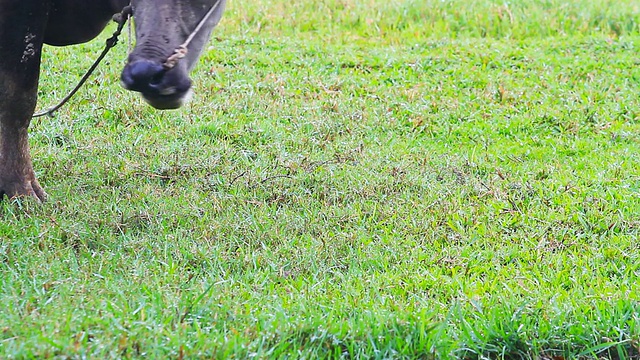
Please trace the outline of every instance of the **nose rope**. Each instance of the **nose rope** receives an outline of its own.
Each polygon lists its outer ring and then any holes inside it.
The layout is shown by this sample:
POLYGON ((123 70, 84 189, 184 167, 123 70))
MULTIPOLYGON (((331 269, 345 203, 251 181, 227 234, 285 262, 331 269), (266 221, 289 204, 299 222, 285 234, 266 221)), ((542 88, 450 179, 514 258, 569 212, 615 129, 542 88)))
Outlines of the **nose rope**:
POLYGON ((118 43, 118 37, 121 33, 125 24, 132 14, 132 9, 130 5, 128 5, 123 8, 121 12, 114 15, 112 20, 118 23, 116 31, 106 41, 105 47, 100 55, 74 88, 58 104, 40 112, 32 115, 32 119, 46 115, 53 116, 54 112, 60 108, 75 95, 76 92, 80 89, 107 54, 111 48, 112 48, 118 43))
POLYGON ((178 61, 186 56, 188 52, 188 47, 191 42, 194 38, 199 32, 213 14, 220 4, 222 0, 217 0, 207 13, 201 20, 197 26, 191 33, 185 41, 174 50, 173 54, 169 56, 163 64, 163 68, 167 71, 171 69, 177 65, 178 61))

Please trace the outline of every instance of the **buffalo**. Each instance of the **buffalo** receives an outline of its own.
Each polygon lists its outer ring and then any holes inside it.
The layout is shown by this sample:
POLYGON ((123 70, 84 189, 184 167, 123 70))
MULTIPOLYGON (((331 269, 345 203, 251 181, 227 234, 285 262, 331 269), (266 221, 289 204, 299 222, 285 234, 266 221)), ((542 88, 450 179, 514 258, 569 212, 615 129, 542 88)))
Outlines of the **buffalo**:
POLYGON ((180 107, 189 96, 191 85, 189 73, 196 63, 213 30, 220 20, 227 0, 0 0, 0 200, 4 195, 10 198, 26 196, 42 201, 46 200, 46 193, 38 182, 34 173, 28 145, 28 128, 36 105, 39 74, 43 44, 62 46, 86 42, 97 36, 105 27, 116 13, 126 17, 131 13, 135 23, 136 44, 130 54, 121 75, 121 81, 124 88, 139 92, 150 105, 158 109, 172 109, 180 107))

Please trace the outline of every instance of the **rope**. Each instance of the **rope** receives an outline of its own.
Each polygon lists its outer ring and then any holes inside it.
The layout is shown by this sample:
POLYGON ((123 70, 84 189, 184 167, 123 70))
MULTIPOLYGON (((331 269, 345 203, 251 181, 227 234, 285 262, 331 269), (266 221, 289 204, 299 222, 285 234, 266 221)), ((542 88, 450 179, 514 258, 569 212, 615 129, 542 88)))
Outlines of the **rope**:
POLYGON ((129 5, 124 7, 122 11, 113 16, 113 20, 118 23, 118 27, 111 37, 106 40, 105 47, 100 55, 74 88, 71 92, 60 101, 57 105, 53 106, 46 110, 40 112, 33 115, 32 118, 40 117, 46 115, 53 116, 55 112, 74 96, 77 91, 81 88, 98 66, 110 50, 112 48, 117 44, 119 36, 125 24, 132 14, 131 6, 129 5))
POLYGON ((188 52, 188 47, 191 42, 213 14, 220 4, 222 0, 217 0, 207 13, 201 20, 197 26, 191 33, 185 41, 175 49, 173 54, 167 58, 167 59, 163 64, 163 68, 166 70, 170 70, 177 65, 178 61, 186 56, 188 52))

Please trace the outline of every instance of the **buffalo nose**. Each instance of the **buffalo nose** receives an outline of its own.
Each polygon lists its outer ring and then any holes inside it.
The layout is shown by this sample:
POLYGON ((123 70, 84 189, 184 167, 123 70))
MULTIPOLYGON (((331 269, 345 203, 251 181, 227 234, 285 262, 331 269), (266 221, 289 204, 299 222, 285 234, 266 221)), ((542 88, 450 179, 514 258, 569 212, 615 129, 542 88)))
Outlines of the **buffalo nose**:
POLYGON ((165 71, 162 65, 148 61, 137 61, 127 65, 123 71, 121 77, 122 82, 125 88, 131 90, 141 92, 149 92, 155 90, 157 91, 163 77, 165 71))

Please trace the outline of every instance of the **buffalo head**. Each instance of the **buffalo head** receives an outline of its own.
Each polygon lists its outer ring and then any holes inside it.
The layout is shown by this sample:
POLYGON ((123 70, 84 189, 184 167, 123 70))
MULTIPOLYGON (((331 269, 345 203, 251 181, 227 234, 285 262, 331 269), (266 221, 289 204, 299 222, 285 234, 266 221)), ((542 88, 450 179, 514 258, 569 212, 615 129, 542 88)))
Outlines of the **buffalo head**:
POLYGON ((191 92, 191 81, 188 73, 195 65, 213 30, 219 21, 225 6, 226 0, 131 0, 136 34, 136 46, 129 55, 127 63, 121 74, 122 84, 126 89, 139 92, 148 103, 157 109, 171 109, 180 107, 188 98, 191 92), (191 37, 184 58, 168 64, 167 60, 191 37))

